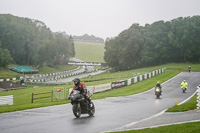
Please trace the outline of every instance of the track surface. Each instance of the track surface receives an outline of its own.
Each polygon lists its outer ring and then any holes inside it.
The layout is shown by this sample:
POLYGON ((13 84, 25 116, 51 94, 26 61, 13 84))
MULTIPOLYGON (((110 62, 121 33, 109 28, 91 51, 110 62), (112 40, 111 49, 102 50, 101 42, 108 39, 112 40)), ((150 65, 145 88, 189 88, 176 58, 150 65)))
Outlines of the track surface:
POLYGON ((75 118, 72 112, 72 108, 71 104, 60 105, 48 107, 33 109, 8 113, 4 113, 0 114, 0 133, 11 133, 15 132, 26 133, 53 133, 57 132, 62 133, 95 133, 114 130, 130 123, 136 122, 141 120, 152 116, 168 108, 173 106, 176 98, 179 103, 190 97, 196 90, 196 86, 200 84, 200 72, 195 72, 189 73, 185 72, 181 73, 172 79, 163 84, 162 83, 163 90, 163 94, 161 99, 156 99, 154 94, 154 90, 152 89, 146 92, 139 94, 130 96, 109 98, 98 100, 93 100, 96 108, 96 112, 93 118, 86 115, 82 115, 80 119, 75 118), (182 93, 180 86, 181 82, 185 79, 188 83, 188 89, 187 93, 182 93))

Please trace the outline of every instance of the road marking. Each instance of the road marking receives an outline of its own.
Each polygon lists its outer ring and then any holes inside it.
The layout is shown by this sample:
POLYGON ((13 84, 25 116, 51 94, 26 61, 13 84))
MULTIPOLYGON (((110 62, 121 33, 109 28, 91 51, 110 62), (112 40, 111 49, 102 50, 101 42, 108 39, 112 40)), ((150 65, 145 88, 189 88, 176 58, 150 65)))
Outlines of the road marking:
MULTIPOLYGON (((113 130, 112 132, 115 131, 126 131, 126 128, 128 128, 136 124, 150 119, 154 118, 163 114, 167 109, 164 110, 159 113, 144 119, 134 122, 131 123, 123 126, 119 128, 113 130)), ((108 131, 106 132, 110 132, 112 131, 108 131)))
POLYGON ((180 105, 186 102, 192 98, 197 92, 197 89, 192 95, 185 100, 178 104, 179 105, 180 105))
POLYGON ((132 130, 136 130, 150 128, 155 128, 163 126, 167 126, 174 125, 187 123, 196 122, 200 122, 200 120, 192 120, 190 121, 176 122, 176 123, 162 124, 160 125, 150 126, 138 128, 136 128, 125 130, 124 131, 132 130))

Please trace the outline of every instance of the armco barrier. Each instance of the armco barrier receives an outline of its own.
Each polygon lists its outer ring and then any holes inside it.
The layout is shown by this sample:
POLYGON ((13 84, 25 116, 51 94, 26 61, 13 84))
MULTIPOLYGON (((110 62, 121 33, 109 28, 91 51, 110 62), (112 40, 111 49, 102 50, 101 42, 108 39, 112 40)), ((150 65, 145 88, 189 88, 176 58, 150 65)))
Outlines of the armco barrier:
MULTIPOLYGON (((26 75, 25 78, 30 79, 28 78, 32 79, 33 82, 42 82, 46 80, 44 79, 50 75, 50 76, 53 75, 65 74, 63 75, 68 77, 67 73, 78 70, 80 67, 80 66, 72 70, 66 71, 55 73, 43 75, 29 76, 26 75), (36 78, 39 77, 43 79, 39 80, 33 79, 36 78)), ((10 78, 4 79, 0 79, 0 81, 9 81, 14 80, 12 81, 24 78, 24 76, 19 76, 21 77, 10 78)), ((80 74, 83 72, 78 72, 80 73, 76 73, 75 75, 80 74)), ((60 75, 59 78, 61 78, 60 75)), ((51 80, 56 80, 54 79, 53 79, 51 80)))
MULTIPOLYGON (((87 90, 91 92, 89 93, 93 93, 91 94, 105 91, 112 89, 115 89, 120 88, 124 86, 130 85, 136 83, 145 79, 151 78, 151 77, 155 76, 156 71, 154 71, 152 72, 147 74, 136 76, 126 80, 115 82, 110 83, 101 85, 93 86, 87 86, 87 90)), ((157 70, 157 74, 163 73, 164 71, 164 69, 159 69, 161 70, 157 70)), ((71 87, 69 90, 69 93, 71 93, 72 89, 71 87)))
POLYGON ((200 107, 200 85, 198 86, 197 87, 197 108, 199 111, 200 107))
POLYGON ((10 96, 1 96, 0 99, 0 105, 13 105, 13 95, 8 95, 10 96))

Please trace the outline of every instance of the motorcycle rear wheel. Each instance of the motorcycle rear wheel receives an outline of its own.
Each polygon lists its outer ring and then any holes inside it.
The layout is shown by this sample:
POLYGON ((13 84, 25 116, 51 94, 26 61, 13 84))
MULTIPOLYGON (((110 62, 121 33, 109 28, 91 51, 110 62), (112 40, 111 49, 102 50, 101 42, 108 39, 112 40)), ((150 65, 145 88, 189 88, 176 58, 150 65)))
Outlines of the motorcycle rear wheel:
POLYGON ((73 108, 72 106, 73 112, 76 118, 79 118, 81 115, 81 107, 78 106, 78 104, 73 104, 73 108))

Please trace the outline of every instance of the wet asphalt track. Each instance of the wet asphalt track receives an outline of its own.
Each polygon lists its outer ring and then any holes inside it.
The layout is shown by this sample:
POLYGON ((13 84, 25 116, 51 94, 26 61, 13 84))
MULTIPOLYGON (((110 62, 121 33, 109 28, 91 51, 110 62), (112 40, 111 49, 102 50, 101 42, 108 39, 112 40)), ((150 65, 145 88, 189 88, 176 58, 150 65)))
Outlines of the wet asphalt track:
POLYGON ((60 105, 48 107, 33 109, 8 113, 4 113, 0 114, 0 133, 14 133, 18 132, 23 133, 78 133, 97 133, 106 131, 110 131, 131 123, 136 122, 141 120, 152 116, 168 108, 173 106, 176 98, 179 104, 180 103, 192 95, 196 90, 196 86, 200 84, 200 72, 195 72, 189 73, 185 72, 178 75, 172 79, 162 85, 163 87, 163 95, 160 99, 156 99, 153 90, 148 91, 141 94, 123 97, 115 98, 117 97, 98 100, 93 101, 96 107, 96 112, 93 118, 86 115, 82 115, 80 119, 75 118, 72 112, 71 104, 60 105), (188 92, 183 94, 180 88, 180 83, 185 79, 188 83, 188 92))

